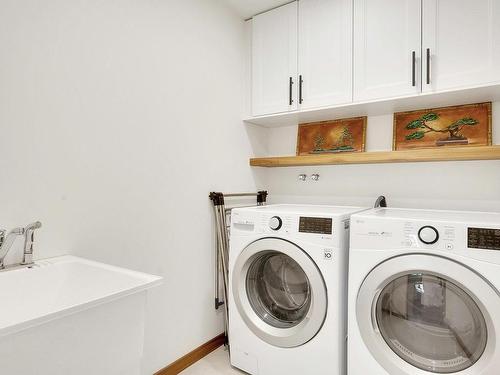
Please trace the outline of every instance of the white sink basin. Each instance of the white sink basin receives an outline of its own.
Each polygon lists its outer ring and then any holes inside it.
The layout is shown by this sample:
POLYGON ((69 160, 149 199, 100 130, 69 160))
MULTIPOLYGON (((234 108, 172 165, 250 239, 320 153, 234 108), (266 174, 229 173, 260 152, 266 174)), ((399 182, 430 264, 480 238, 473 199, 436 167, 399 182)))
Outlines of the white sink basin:
POLYGON ((44 374, 50 375, 67 374, 100 374, 139 375, 143 344, 144 311, 146 300, 146 290, 161 283, 160 277, 128 270, 71 256, 64 256, 38 262, 33 269, 19 269, 0 273, 0 373, 5 374, 25 375, 44 374))

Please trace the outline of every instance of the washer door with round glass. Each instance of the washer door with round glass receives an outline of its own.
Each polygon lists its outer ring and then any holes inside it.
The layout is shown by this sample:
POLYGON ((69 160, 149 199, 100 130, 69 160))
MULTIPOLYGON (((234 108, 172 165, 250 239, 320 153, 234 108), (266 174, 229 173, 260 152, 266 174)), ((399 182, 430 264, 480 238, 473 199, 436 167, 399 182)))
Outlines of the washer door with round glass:
POLYGON ((356 310, 356 316, 363 340, 377 361, 390 373, 395 375, 440 374, 458 373, 463 374, 490 374, 493 362, 500 361, 495 356, 497 323, 492 320, 491 313, 500 314, 500 299, 497 291, 475 272, 452 260, 435 256, 415 254, 392 258, 373 269, 363 282, 358 295, 356 310))
POLYGON ((239 313, 247 325, 254 334, 269 344, 280 347, 296 347, 304 344, 313 338, 320 330, 326 317, 327 307, 327 298, 326 287, 320 271, 312 259, 298 246, 288 241, 276 238, 265 238, 256 241, 247 246, 238 257, 232 273, 232 284, 233 296, 239 313))

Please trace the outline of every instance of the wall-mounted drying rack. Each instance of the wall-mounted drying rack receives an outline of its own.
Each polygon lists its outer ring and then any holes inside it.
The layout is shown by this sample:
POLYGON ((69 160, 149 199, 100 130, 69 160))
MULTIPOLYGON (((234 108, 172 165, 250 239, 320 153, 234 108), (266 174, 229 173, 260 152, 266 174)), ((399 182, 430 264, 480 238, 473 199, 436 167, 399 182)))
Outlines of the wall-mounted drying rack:
POLYGON ((243 205, 239 204, 232 207, 226 207, 225 203, 227 199, 256 197, 256 205, 261 206, 265 205, 267 200, 268 191, 259 191, 255 193, 233 193, 225 194, 221 192, 212 192, 208 195, 214 206, 215 228, 215 237, 216 241, 215 248, 215 258, 216 262, 214 291, 215 289, 215 309, 218 310, 223 304, 225 307, 224 312, 225 328, 226 346, 228 343, 228 307, 227 300, 229 280, 228 279, 229 245, 229 228, 231 209, 238 207, 246 207, 251 205, 243 205), (222 290, 223 299, 219 298, 222 290))

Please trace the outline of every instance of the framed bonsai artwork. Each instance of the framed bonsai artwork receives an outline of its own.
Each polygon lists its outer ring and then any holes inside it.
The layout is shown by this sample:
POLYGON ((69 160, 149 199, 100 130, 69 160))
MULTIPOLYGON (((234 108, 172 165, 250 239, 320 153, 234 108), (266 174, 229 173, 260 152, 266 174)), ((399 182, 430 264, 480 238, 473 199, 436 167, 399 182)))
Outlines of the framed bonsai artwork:
POLYGON ((492 144, 491 115, 491 102, 457 106, 406 112, 394 113, 394 127, 393 150, 403 150, 407 149, 458 146, 486 146, 492 144))
POLYGON ((355 118, 341 119, 310 123, 299 124, 297 142, 297 155, 305 155, 329 153, 354 152, 361 152, 365 151, 365 142, 367 117, 357 117, 355 118))

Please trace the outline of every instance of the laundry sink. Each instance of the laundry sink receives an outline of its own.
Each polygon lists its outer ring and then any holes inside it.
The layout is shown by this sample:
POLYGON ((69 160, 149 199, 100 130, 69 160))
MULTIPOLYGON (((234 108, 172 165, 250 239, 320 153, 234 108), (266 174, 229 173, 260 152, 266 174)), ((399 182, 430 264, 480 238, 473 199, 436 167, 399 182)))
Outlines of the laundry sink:
POLYGON ((19 269, 0 273, 0 373, 5 374, 27 375, 40 374, 60 375, 65 374, 80 375, 97 374, 136 375, 140 374, 144 329, 144 314, 147 290, 162 283, 160 277, 128 270, 72 256, 64 256, 36 262, 33 268, 19 269))

